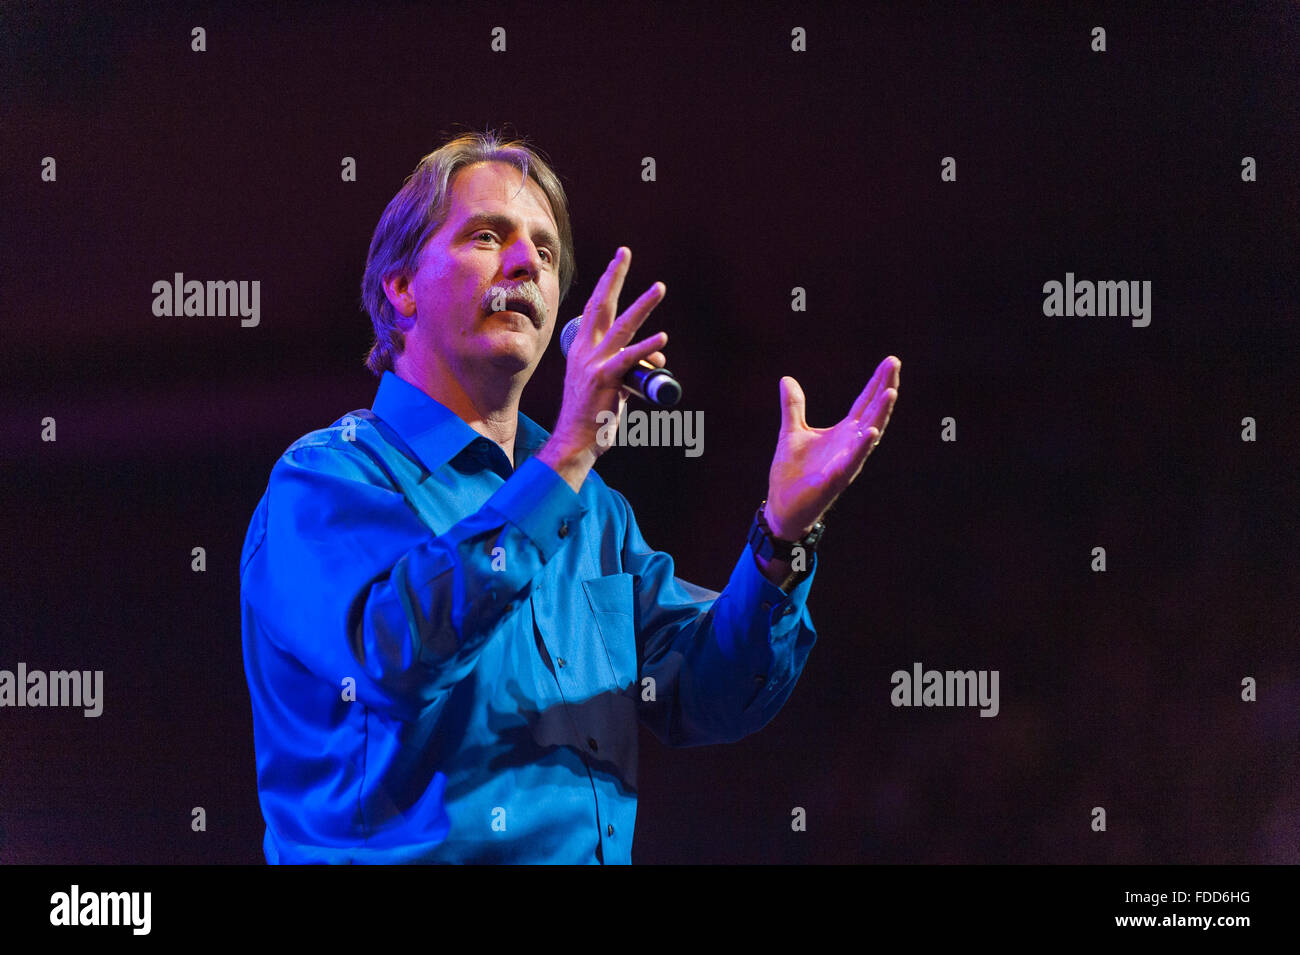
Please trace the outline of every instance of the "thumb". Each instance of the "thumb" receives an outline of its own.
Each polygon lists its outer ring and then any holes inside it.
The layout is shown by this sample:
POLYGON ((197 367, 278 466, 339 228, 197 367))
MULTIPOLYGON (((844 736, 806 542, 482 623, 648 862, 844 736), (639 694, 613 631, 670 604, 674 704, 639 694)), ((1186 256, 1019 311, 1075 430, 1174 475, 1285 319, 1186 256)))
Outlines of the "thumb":
POLYGON ((785 376, 780 379, 781 407, 782 414, 781 427, 782 431, 790 430, 795 427, 806 427, 806 401, 804 393, 798 382, 793 377, 785 376))

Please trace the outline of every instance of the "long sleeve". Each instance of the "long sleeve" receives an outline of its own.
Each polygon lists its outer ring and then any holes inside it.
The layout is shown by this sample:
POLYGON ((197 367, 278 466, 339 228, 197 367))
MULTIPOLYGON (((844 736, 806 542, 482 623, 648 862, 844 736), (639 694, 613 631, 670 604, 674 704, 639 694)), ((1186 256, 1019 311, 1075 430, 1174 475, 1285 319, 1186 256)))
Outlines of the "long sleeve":
POLYGON ((592 471, 578 493, 536 455, 550 436, 521 412, 515 444, 516 467, 501 448, 412 385, 385 371, 372 411, 357 411, 294 442, 277 462, 250 522, 240 563, 244 661, 251 703, 266 857, 270 862, 629 862, 636 817, 638 719, 671 745, 690 745, 738 739, 767 723, 787 698, 815 637, 805 606, 811 574, 789 596, 763 578, 747 545, 722 595, 675 579, 672 558, 647 546, 626 500, 592 471))
POLYGON ((648 546, 625 498, 614 490, 628 521, 622 555, 622 566, 635 580, 636 629, 640 678, 639 717, 661 741, 677 747, 734 741, 757 731, 773 718, 790 694, 817 636, 805 603, 816 571, 816 557, 806 576, 787 594, 762 576, 749 545, 745 544, 727 585, 720 594, 675 578, 672 556, 648 546), (653 678, 654 700, 648 699, 646 678, 653 678))
POLYGON ((266 639, 337 691, 348 677, 355 680, 356 700, 386 716, 409 720, 466 675, 504 619, 517 612, 539 570, 566 542, 569 530, 587 510, 556 472, 538 460, 528 460, 476 511, 435 536, 380 467, 364 454, 326 445, 306 445, 286 452, 272 472, 264 502, 252 524, 240 569, 245 606, 266 639))

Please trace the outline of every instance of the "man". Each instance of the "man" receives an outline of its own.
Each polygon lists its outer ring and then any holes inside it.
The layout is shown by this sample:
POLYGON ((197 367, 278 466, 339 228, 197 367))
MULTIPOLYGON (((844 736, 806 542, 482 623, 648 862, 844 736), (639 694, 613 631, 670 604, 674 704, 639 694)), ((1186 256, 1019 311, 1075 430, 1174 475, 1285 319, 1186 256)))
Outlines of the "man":
POLYGON ((377 333, 367 364, 381 379, 375 403, 293 443, 276 464, 251 522, 240 564, 244 654, 253 710, 265 853, 270 862, 630 862, 636 806, 637 720, 671 746, 736 740, 766 725, 788 697, 816 636, 805 603, 815 571, 819 519, 859 471, 887 422, 898 390, 898 360, 886 358, 846 418, 830 430, 806 427, 802 392, 792 378, 781 379, 782 422, 765 505, 721 594, 677 580, 671 557, 646 545, 627 500, 590 469, 605 449, 597 434, 627 398, 622 377, 641 358, 663 366, 663 332, 634 344, 632 338, 666 292, 657 282, 614 320, 631 253, 621 247, 596 285, 571 348, 560 413, 551 435, 518 411, 520 395, 550 342, 575 265, 565 194, 548 165, 525 145, 469 134, 426 156, 383 214, 372 242, 362 292, 377 333))

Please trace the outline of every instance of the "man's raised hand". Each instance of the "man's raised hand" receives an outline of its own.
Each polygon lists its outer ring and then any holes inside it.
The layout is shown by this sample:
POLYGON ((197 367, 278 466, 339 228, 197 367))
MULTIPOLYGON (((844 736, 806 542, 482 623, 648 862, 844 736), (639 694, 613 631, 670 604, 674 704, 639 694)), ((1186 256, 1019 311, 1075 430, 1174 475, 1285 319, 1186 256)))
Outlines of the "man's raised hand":
POLYGON ((776 452, 769 473, 766 519, 775 537, 789 541, 801 539, 862 470, 863 464, 883 435, 898 395, 901 360, 891 355, 881 363, 844 420, 830 428, 809 428, 806 419, 806 400, 800 385, 792 376, 780 379, 782 419, 776 452))
POLYGON ((629 344, 639 328, 667 292, 663 282, 656 282, 615 321, 618 300, 630 263, 630 249, 620 247, 596 286, 582 314, 582 323, 568 353, 562 406, 551 439, 537 456, 561 473, 577 491, 596 458, 607 449, 596 438, 608 411, 619 417, 628 394, 622 380, 642 358, 661 368, 667 359, 659 349, 668 341, 665 331, 634 344, 629 344))

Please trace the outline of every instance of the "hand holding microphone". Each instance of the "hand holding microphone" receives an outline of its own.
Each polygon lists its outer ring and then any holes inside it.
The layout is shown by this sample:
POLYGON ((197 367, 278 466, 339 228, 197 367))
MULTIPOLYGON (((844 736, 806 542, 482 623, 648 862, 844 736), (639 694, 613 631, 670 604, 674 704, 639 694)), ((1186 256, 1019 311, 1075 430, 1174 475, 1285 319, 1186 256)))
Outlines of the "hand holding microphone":
POLYGON ((671 376, 655 377, 665 359, 658 350, 668 341, 664 331, 631 345, 632 337, 667 292, 662 282, 656 282, 615 320, 618 299, 630 262, 630 249, 620 247, 596 286, 579 321, 569 323, 561 337, 567 363, 562 404, 553 435, 537 456, 557 471, 578 491, 588 470, 605 450, 597 438, 606 411, 620 417, 626 392, 657 396, 661 402, 668 399, 676 382, 671 376))
MULTIPOLYGON (((675 406, 681 398, 682 390, 680 383, 666 367, 661 367, 641 358, 624 377, 623 384, 630 392, 650 403, 667 408, 675 406)), ((580 333, 583 319, 581 315, 568 322, 562 331, 560 341, 561 352, 567 358, 571 345, 580 333)))

